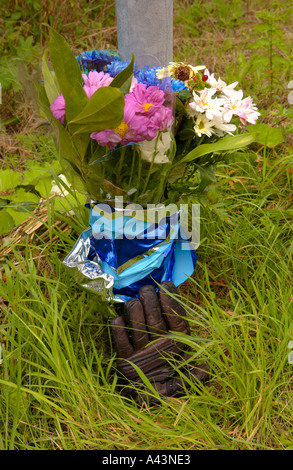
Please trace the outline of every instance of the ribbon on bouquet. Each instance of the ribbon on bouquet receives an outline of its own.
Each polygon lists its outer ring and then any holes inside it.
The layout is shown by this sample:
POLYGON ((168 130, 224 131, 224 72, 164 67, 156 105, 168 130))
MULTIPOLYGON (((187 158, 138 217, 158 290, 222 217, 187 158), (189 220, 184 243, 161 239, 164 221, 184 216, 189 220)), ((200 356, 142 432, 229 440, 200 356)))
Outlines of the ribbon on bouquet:
POLYGON ((82 233, 71 251, 62 262, 70 269, 75 279, 80 285, 89 290, 102 295, 108 300, 123 302, 132 297, 137 297, 140 287, 146 284, 156 285, 166 280, 174 281, 175 286, 179 285, 192 275, 196 265, 197 257, 196 252, 185 234, 181 222, 181 212, 177 211, 167 216, 165 212, 144 210, 140 211, 119 209, 115 208, 108 204, 90 204, 89 228, 82 233))

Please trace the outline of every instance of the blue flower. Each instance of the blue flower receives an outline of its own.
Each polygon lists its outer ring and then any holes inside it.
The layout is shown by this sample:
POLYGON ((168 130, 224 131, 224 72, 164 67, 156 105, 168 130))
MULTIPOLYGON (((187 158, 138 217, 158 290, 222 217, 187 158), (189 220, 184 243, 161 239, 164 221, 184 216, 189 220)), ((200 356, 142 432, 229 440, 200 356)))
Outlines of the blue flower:
POLYGON ((185 89, 188 90, 188 88, 183 81, 176 79, 172 79, 172 88, 174 92, 179 92, 185 89))
POLYGON ((106 49, 98 51, 97 50, 82 52, 80 56, 75 56, 78 62, 81 69, 85 72, 94 71, 92 70, 99 71, 105 71, 108 64, 109 64, 114 60, 119 60, 119 55, 117 52, 110 49, 106 49))
POLYGON ((157 67, 153 67, 145 66, 145 67, 141 69, 135 73, 135 77, 138 81, 140 83, 147 85, 147 87, 152 86, 159 86, 161 82, 157 77, 156 73, 157 71, 157 67))
POLYGON ((110 75, 112 77, 116 77, 116 75, 117 75, 129 65, 129 62, 125 61, 116 60, 107 65, 107 71, 110 75))

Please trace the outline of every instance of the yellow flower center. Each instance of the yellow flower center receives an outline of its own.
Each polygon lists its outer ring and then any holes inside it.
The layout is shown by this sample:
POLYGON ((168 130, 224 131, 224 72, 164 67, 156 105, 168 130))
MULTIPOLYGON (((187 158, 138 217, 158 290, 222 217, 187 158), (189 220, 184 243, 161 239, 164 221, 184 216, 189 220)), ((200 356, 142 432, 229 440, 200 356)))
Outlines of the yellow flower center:
POLYGON ((145 103, 141 105, 143 106, 141 107, 143 107, 145 111, 148 111, 150 107, 155 106, 151 103, 145 103))
POLYGON ((129 128, 128 124, 123 121, 122 121, 120 125, 114 129, 115 132, 119 134, 122 138, 124 137, 126 132, 129 128))
POLYGON ((233 104, 232 109, 236 109, 236 106, 234 105, 233 104))

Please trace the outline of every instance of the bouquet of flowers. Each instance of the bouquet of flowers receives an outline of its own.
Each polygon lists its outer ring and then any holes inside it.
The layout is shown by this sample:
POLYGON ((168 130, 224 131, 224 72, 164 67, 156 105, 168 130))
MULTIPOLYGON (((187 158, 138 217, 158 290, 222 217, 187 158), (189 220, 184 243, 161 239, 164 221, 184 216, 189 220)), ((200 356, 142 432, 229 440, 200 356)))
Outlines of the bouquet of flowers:
POLYGON ((177 271, 177 286, 193 272, 196 260, 194 250, 184 257, 178 247, 178 218, 172 222, 175 211, 168 217, 164 217, 164 228, 169 227, 163 237, 159 235, 162 225, 145 219, 145 214, 134 219, 140 222, 139 237, 129 245, 131 233, 124 229, 131 218, 125 212, 125 204, 130 204, 131 211, 139 205, 144 209, 149 205, 177 203, 187 196, 202 189, 211 181, 214 164, 228 151, 247 146, 255 137, 252 133, 239 131, 248 123, 254 124, 259 115, 251 97, 243 98, 243 90, 236 90, 237 82, 228 85, 202 65, 194 66, 183 63, 170 63, 167 67, 149 66, 137 66, 134 55, 129 63, 121 60, 117 52, 110 50, 84 52, 79 56, 74 56, 64 38, 52 29, 48 52, 44 54, 42 67, 44 84, 38 87, 40 104, 55 132, 59 158, 65 175, 75 189, 88 195, 90 211, 90 229, 84 233, 65 263, 79 273, 91 280, 93 290, 100 290, 100 282, 109 289, 123 296, 134 295, 142 283, 159 282, 167 279, 173 281, 177 271), (119 231, 115 222, 115 236, 108 222, 110 218, 111 222, 119 216, 123 218, 119 231), (110 207, 108 218, 104 218, 98 209, 101 202, 110 207), (157 236, 146 243, 145 232, 152 228, 157 236), (113 207, 117 198, 123 198, 122 210, 113 207), (178 273, 178 259, 185 265, 184 275, 178 273), (100 238, 101 228, 106 224, 109 229, 100 238), (49 53, 53 71, 49 69, 47 59, 49 53))

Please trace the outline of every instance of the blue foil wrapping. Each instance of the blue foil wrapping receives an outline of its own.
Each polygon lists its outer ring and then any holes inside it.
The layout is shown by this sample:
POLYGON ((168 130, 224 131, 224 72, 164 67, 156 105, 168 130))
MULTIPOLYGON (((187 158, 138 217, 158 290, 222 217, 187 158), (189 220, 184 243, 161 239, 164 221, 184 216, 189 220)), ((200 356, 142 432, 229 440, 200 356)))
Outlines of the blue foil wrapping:
POLYGON ((91 204, 89 221, 90 227, 81 234, 73 249, 62 262, 72 271, 77 282, 85 288, 102 295, 109 300, 123 302, 132 297, 137 297, 139 290, 143 285, 150 284, 155 286, 165 280, 171 280, 177 286, 191 276, 196 266, 197 256, 192 244, 188 241, 180 223, 180 211, 175 212, 156 221, 151 221, 144 216, 147 211, 133 215, 133 211, 116 210, 108 205, 103 205, 105 211, 101 211, 101 205, 91 204))

